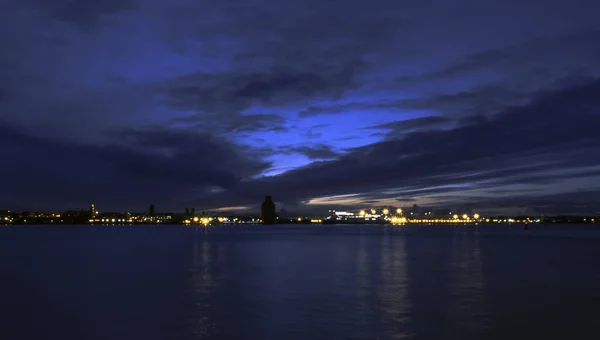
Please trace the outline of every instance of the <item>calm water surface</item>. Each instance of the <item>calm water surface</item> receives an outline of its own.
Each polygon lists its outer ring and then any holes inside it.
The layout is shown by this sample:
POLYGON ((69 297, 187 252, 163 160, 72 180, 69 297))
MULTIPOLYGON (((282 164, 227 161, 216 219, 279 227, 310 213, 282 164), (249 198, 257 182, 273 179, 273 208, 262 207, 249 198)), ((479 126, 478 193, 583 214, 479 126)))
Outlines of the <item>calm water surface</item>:
POLYGON ((98 339, 250 339, 600 339, 600 228, 596 226, 532 226, 528 232, 520 226, 495 226, 411 226, 407 227, 361 226, 259 226, 215 227, 207 231, 171 226, 97 227, 0 227, 0 339, 14 340, 23 339, 75 340, 98 339))

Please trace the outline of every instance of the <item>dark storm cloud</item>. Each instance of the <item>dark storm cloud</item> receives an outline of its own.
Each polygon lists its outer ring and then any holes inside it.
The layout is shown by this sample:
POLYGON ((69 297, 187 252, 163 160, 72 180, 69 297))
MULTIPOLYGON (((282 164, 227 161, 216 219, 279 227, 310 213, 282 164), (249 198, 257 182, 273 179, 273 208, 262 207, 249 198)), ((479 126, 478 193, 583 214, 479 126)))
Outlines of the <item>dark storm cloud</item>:
POLYGON ((341 92, 352 85, 352 73, 343 71, 328 74, 321 70, 316 69, 309 73, 287 74, 285 72, 269 74, 253 74, 243 77, 237 78, 235 82, 242 85, 234 91, 233 98, 256 99, 266 102, 279 97, 291 97, 289 99, 313 97, 328 93, 335 97, 341 95, 341 92))
MULTIPOLYGON (((410 133, 401 139, 386 141, 358 148, 338 160, 316 163, 278 176, 254 181, 237 190, 269 192, 282 201, 299 201, 316 196, 368 191, 386 188, 426 188, 430 186, 455 185, 482 182, 494 182, 498 184, 515 183, 515 178, 531 173, 530 181, 541 183, 558 183, 562 179, 573 178, 571 170, 583 166, 597 166, 600 162, 600 135, 597 128, 600 123, 600 80, 589 84, 544 94, 526 106, 508 108, 502 113, 487 119, 477 120, 474 124, 458 126, 454 129, 410 133), (556 171, 564 171, 563 176, 556 171)), ((428 193, 447 192, 448 188, 439 188, 428 193)), ((594 171, 584 172, 587 176, 593 175, 594 171)), ((404 196, 399 192, 398 197, 404 196)))
POLYGON ((32 209, 36 204, 45 205, 50 198, 56 208, 63 208, 68 205, 81 208, 92 202, 100 203, 106 208, 138 207, 149 201, 179 203, 185 202, 199 192, 213 188, 231 188, 244 177, 253 176, 270 166, 252 157, 250 150, 244 152, 230 143, 216 137, 184 131, 147 130, 123 131, 113 134, 113 143, 105 145, 77 144, 32 135, 3 123, 0 127, 0 148, 4 157, 11 162, 0 169, 0 175, 7 180, 3 185, 3 205, 16 201, 27 202, 32 209))
POLYGON ((592 61, 600 56, 600 47, 595 43, 600 37, 600 29, 592 29, 578 30, 557 36, 536 38, 520 43, 493 49, 475 52, 462 57, 458 60, 438 70, 418 75, 404 75, 396 77, 396 81, 407 86, 419 82, 442 80, 451 80, 464 75, 483 71, 488 72, 493 71, 510 72, 521 71, 533 62, 537 62, 533 75, 540 77, 556 76, 563 77, 565 72, 569 73, 596 64, 592 61), (555 56, 561 57, 566 53, 575 53, 583 56, 582 61, 565 69, 556 69, 553 64, 555 56))
POLYGON ((542 195, 531 193, 512 195, 505 197, 486 197, 470 198, 463 201, 465 206, 469 206, 473 208, 482 207, 509 208, 513 210, 516 208, 522 208, 524 213, 528 214, 532 213, 537 214, 567 214, 596 215, 600 213, 600 190, 596 189, 578 190, 572 192, 549 195, 542 195))
POLYGON ((324 115, 329 115, 342 114, 358 110, 376 110, 399 111, 405 108, 405 101, 410 101, 410 99, 406 100, 383 101, 361 102, 355 102, 325 106, 310 106, 298 112, 298 117, 303 118, 307 118, 324 115))
MULTIPOLYGON (((261 1, 210 1, 202 3, 190 3, 186 13, 202 13, 216 20, 199 21, 196 17, 186 18, 185 13, 179 21, 178 29, 196 31, 196 38, 209 46, 215 43, 215 34, 236 43, 236 47, 229 51, 231 61, 229 71, 191 74, 171 81, 166 90, 169 102, 174 108, 198 111, 198 120, 217 114, 221 117, 239 112, 258 102, 266 105, 283 106, 321 100, 337 100, 348 91, 365 86, 359 77, 374 66, 364 59, 374 49, 395 34, 396 15, 382 16, 374 10, 395 6, 396 2, 384 1, 369 5, 354 1, 344 4, 311 0, 302 2, 292 1, 265 2, 261 1)), ((179 40, 175 33, 172 39, 174 43, 179 40)))
POLYGON ((311 159, 316 160, 329 159, 336 158, 341 155, 328 145, 317 145, 315 146, 301 146, 284 148, 283 152, 291 153, 299 153, 304 155, 311 159))
POLYGON ((441 116, 425 116, 427 117, 422 117, 398 121, 372 126, 366 129, 384 130, 388 130, 388 136, 398 136, 403 134, 409 131, 421 130, 426 129, 437 128, 445 126, 453 121, 449 118, 441 116))
POLYGON ((347 112, 350 110, 370 108, 371 104, 357 103, 350 103, 348 104, 343 104, 332 106, 310 106, 298 112, 298 116, 304 118, 317 116, 325 114, 342 114, 347 112))
POLYGON ((503 83, 481 84, 468 89, 452 93, 439 93, 413 98, 403 99, 392 104, 398 108, 412 110, 433 110, 448 117, 463 117, 468 120, 474 117, 483 117, 494 114, 503 110, 508 106, 523 105, 541 94, 546 92, 589 83, 596 79, 590 76, 573 75, 556 79, 549 77, 543 89, 516 83, 503 83))
POLYGON ((260 131, 284 132, 288 130, 287 123, 283 117, 273 114, 225 114, 221 115, 217 114, 212 115, 200 114, 173 120, 176 123, 186 123, 191 124, 196 128, 203 131, 210 131, 214 133, 222 133, 226 134, 237 133, 244 133, 260 131))
POLYGON ((458 76, 468 72, 483 68, 499 62, 505 61, 510 55, 507 51, 499 50, 489 50, 487 51, 479 52, 468 55, 455 63, 443 69, 422 75, 410 76, 400 76, 395 79, 399 82, 402 83, 410 84, 415 82, 439 79, 446 79, 458 76))
POLYGON ((450 114, 466 116, 476 114, 484 114, 493 113, 504 108, 508 105, 522 103, 526 101, 530 98, 532 94, 527 92, 523 93, 507 89, 502 86, 494 85, 480 85, 467 90, 454 93, 435 94, 423 97, 406 99, 398 101, 396 105, 405 109, 418 110, 435 110, 446 114, 450 114))
POLYGON ((130 11, 137 8, 138 0, 79 0, 75 1, 69 0, 55 0, 51 1, 39 0, 24 0, 43 8, 56 19, 76 26, 85 31, 89 31, 95 28, 102 23, 103 17, 108 16, 125 11, 130 11))
MULTIPOLYGON (((366 111, 375 110, 384 110, 389 112, 418 111, 425 111, 434 110, 441 114, 452 116, 467 116, 475 114, 489 114, 494 113, 512 104, 523 104, 537 94, 538 89, 509 87, 508 84, 491 83, 474 86, 468 89, 452 93, 436 93, 410 98, 389 101, 357 102, 326 106, 311 106, 298 112, 298 116, 306 118, 323 115, 342 114, 358 110, 366 111)), ((580 77, 573 77, 574 84, 581 84, 580 77)), ((557 84, 557 87, 563 87, 567 84, 557 84)), ((406 125, 412 124, 408 119, 406 125)))
POLYGON ((276 123, 271 127, 281 129, 283 121, 275 115, 250 115, 241 113, 258 102, 267 105, 285 105, 317 98, 329 99, 338 97, 346 90, 355 86, 352 70, 330 68, 326 69, 316 66, 305 71, 295 71, 290 69, 272 70, 268 72, 255 72, 243 74, 236 72, 230 72, 211 74, 198 74, 185 76, 171 81, 165 89, 167 102, 174 108, 186 110, 193 110, 199 113, 183 119, 188 122, 198 121, 203 122, 207 121, 227 125, 232 130, 241 129, 246 130, 254 125, 263 129, 265 123, 276 123), (240 126, 236 126, 235 122, 241 122, 240 126))

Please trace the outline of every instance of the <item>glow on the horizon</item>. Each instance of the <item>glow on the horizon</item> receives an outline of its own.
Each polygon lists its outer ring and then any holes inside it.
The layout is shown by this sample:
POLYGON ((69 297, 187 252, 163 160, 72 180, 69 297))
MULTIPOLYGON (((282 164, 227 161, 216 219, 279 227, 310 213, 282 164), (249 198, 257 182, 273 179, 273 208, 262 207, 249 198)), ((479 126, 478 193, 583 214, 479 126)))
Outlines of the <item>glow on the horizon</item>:
POLYGON ((231 211, 240 211, 247 210, 250 208, 247 206, 233 206, 231 207, 223 207, 215 209, 213 210, 216 211, 224 212, 231 211))
POLYGON ((344 195, 338 195, 328 196, 316 198, 310 200, 305 204, 312 205, 354 205, 362 203, 359 197, 359 194, 346 194, 344 195))

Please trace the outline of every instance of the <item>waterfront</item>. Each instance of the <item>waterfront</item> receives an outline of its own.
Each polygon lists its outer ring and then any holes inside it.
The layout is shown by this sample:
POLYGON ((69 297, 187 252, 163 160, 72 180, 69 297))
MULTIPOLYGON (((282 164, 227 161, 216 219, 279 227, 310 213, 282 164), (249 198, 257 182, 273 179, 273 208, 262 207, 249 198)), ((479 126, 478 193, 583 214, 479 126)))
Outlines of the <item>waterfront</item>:
POLYGON ((0 338, 5 339, 264 339, 533 339, 597 339, 600 335, 597 326, 600 315, 600 227, 589 225, 550 226, 536 225, 524 232, 521 225, 381 226, 285 226, 220 226, 207 229, 171 226, 82 226, 0 227, 0 338))

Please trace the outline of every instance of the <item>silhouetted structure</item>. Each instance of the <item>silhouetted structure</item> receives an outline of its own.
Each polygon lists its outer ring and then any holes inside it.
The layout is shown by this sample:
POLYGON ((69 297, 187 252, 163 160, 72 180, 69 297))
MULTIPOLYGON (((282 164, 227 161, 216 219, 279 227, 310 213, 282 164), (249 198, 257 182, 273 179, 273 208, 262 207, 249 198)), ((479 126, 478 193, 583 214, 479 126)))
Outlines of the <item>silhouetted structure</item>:
POLYGON ((261 218, 263 222, 263 224, 274 224, 277 222, 276 209, 275 203, 273 201, 271 196, 266 196, 264 201, 261 206, 261 218))
POLYGON ((88 218, 93 218, 96 214, 95 205, 93 204, 90 205, 89 213, 90 217, 88 218))
POLYGON ((189 208, 185 208, 185 213, 184 214, 186 217, 190 215, 190 211, 189 208))
POLYGON ((155 214, 155 208, 153 204, 152 203, 149 207, 149 214, 150 216, 154 216, 155 214))
POLYGON ((414 204, 411 210, 411 215, 414 217, 419 217, 420 215, 420 207, 416 204, 414 204))

